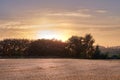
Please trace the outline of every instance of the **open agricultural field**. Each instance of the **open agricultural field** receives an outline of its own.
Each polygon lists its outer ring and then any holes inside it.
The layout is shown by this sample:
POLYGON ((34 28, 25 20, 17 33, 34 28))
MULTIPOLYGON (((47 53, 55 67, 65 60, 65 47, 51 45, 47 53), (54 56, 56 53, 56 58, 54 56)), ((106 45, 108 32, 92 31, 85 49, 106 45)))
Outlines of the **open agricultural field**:
POLYGON ((120 60, 94 60, 70 59, 0 59, 0 80, 120 80, 120 60))

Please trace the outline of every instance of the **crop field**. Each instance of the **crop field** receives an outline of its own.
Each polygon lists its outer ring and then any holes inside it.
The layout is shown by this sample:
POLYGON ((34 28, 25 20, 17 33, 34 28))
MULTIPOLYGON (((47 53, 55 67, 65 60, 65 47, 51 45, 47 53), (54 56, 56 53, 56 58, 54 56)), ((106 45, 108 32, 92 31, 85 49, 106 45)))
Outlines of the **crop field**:
POLYGON ((93 60, 75 59, 0 59, 0 80, 120 80, 120 60, 93 60))

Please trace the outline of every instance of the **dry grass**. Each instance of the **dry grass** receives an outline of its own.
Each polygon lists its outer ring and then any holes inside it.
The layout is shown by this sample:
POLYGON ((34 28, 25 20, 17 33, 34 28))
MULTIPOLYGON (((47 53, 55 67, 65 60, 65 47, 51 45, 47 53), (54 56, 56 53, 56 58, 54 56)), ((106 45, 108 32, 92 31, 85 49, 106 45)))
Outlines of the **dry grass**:
POLYGON ((0 80, 120 80, 120 60, 88 60, 70 59, 0 59, 0 80))

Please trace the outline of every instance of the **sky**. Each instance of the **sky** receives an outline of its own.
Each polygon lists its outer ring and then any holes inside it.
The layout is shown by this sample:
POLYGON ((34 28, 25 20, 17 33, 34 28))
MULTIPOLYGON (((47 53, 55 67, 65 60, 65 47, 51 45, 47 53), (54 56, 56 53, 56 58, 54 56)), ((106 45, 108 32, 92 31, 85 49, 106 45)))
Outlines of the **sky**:
POLYGON ((108 47, 111 46, 120 46, 120 36, 119 38, 120 32, 120 0, 0 0, 0 39, 14 38, 18 38, 37 39, 46 38, 50 39, 55 38, 60 40, 65 41, 73 35, 79 36, 83 36, 90 33, 93 37, 95 40, 96 44, 108 47))

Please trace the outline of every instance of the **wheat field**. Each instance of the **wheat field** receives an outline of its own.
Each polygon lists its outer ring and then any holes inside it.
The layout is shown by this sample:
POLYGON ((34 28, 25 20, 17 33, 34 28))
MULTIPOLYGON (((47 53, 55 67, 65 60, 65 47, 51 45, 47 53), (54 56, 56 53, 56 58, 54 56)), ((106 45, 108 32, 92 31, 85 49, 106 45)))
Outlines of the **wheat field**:
POLYGON ((120 60, 94 60, 70 59, 0 59, 0 80, 120 80, 120 60))

